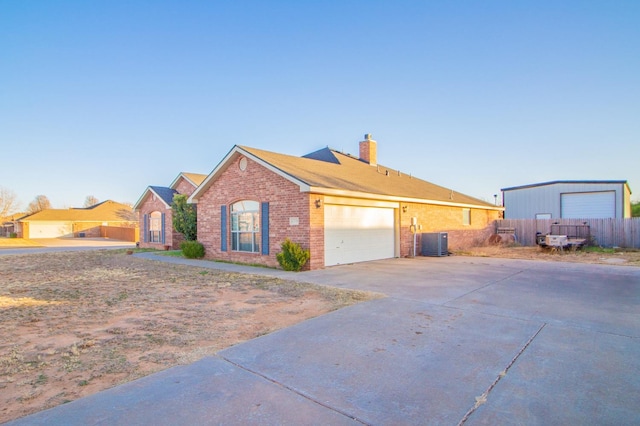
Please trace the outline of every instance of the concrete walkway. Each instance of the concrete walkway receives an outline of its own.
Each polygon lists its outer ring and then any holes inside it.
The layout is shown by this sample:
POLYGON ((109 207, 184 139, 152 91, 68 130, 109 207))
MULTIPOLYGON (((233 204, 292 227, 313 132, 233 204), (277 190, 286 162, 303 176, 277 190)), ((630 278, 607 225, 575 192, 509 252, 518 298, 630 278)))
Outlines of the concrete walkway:
POLYGON ((275 424, 309 425, 346 424, 528 424, 639 424, 640 414, 640 268, 464 257, 397 259, 342 266, 297 274, 259 268, 161 257, 165 261, 289 278, 299 281, 382 292, 390 297, 345 308, 224 350, 188 366, 181 366, 9 423, 13 425, 76 425, 275 424))

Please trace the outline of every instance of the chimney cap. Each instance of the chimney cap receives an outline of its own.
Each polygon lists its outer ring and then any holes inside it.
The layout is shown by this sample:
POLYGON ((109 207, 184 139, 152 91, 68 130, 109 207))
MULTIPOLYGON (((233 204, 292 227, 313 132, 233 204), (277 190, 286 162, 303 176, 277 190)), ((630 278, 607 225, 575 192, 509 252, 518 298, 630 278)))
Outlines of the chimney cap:
POLYGON ((365 140, 372 140, 372 135, 370 133, 366 133, 368 134, 364 134, 366 135, 364 136, 365 140))

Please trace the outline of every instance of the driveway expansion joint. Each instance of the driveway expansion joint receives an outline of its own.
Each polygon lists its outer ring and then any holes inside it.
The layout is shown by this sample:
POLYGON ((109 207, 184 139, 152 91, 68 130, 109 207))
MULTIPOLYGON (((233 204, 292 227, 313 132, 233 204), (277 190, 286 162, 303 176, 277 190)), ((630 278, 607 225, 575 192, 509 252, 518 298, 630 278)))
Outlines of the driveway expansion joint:
POLYGON ((500 372, 496 378, 483 394, 475 398, 476 402, 467 412, 463 417, 458 424, 458 426, 462 426, 477 409, 486 402, 491 392, 502 378, 506 376, 509 370, 515 363, 518 359, 525 351, 548 323, 543 323, 538 329, 521 348, 508 364, 506 368, 500 372))
POLYGON ((315 399, 310 396, 265 375, 246 367, 220 355, 215 355, 220 359, 244 371, 262 378, 282 388, 294 393, 307 400, 318 405, 355 421, 363 425, 370 426, 370 424, 362 420, 351 414, 345 412, 315 399))
POLYGON ((466 297, 466 296, 486 288, 493 285, 507 280, 528 270, 529 269, 523 269, 516 272, 496 280, 491 281, 472 290, 466 293, 460 295, 443 303, 443 305, 450 303, 462 298, 466 297))

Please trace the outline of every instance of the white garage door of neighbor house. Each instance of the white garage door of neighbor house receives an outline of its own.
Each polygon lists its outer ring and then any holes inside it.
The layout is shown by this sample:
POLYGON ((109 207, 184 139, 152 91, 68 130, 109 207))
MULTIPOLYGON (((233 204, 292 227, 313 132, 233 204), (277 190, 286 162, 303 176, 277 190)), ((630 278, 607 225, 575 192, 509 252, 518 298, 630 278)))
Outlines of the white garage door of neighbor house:
POLYGON ((561 214, 562 218, 575 218, 579 219, 586 218, 615 218, 615 191, 601 191, 603 192, 571 193, 561 194, 561 214))
POLYGON ((395 256, 394 210, 389 208, 351 206, 325 204, 324 216, 325 234, 325 266, 390 258, 395 256))
POLYGON ((42 238, 49 238, 68 237, 73 236, 72 227, 71 223, 58 222, 60 223, 38 224, 31 223, 29 227, 29 239, 42 238))

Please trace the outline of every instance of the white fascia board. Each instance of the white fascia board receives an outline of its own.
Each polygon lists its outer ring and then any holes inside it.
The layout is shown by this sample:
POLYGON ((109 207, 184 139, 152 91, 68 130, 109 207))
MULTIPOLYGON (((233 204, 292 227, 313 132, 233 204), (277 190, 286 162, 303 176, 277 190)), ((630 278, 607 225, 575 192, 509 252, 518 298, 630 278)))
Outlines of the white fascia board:
POLYGON ((173 181, 170 185, 169 188, 173 189, 177 189, 175 187, 181 177, 183 178, 195 188, 199 187, 198 186, 197 184, 187 177, 184 173, 185 172, 181 172, 173 181))
POLYGON ((310 185, 288 174, 267 162, 252 154, 246 151, 239 148, 239 151, 248 158, 252 159, 252 160, 266 168, 272 172, 295 184, 300 187, 300 192, 310 192, 310 185))
POLYGON ((197 204, 199 196, 207 190, 211 185, 215 179, 226 167, 227 162, 235 155, 239 148, 236 144, 225 156, 205 179, 196 189, 189 197, 187 201, 189 203, 197 204))
POLYGON ((154 195, 167 207, 165 208, 170 208, 170 205, 165 202, 163 198, 154 191, 151 187, 147 187, 147 188, 143 194, 138 201, 134 204, 133 209, 135 211, 139 211, 140 209, 140 205, 144 203, 149 196, 153 194, 154 195))
POLYGON ((134 212, 135 211, 139 210, 141 204, 144 202, 148 195, 151 190, 151 188, 149 187, 147 187, 140 197, 136 202, 133 207, 134 212))
POLYGON ((274 173, 294 183, 299 186, 301 192, 309 192, 310 186, 307 184, 285 173, 281 170, 268 163, 256 156, 248 152, 236 145, 230 151, 194 192, 188 199, 188 203, 197 203, 199 198, 213 183, 217 178, 228 166, 230 162, 234 160, 237 156, 242 155, 261 165, 274 173))
POLYGON ((456 207, 471 208, 489 210, 502 211, 505 209, 500 206, 490 206, 462 203, 448 202, 436 200, 395 196, 391 196, 354 191, 343 190, 328 188, 311 187, 308 192, 324 195, 337 196, 356 198, 360 198, 376 200, 400 202, 437 205, 456 207))

